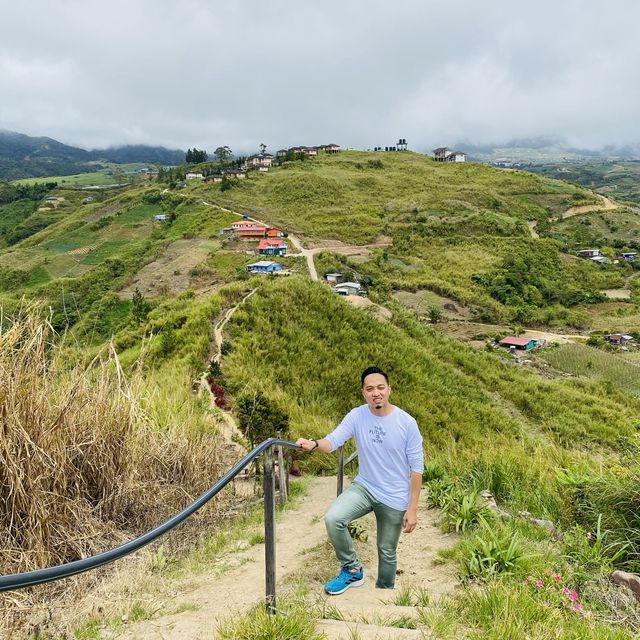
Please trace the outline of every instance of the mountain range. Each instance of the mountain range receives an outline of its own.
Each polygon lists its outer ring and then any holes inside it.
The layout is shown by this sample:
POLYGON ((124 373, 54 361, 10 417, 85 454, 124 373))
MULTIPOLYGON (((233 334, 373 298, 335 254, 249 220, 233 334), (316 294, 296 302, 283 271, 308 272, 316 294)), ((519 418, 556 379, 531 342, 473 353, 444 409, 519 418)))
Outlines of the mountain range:
POLYGON ((172 150, 159 146, 131 145, 91 151, 67 145, 48 137, 33 137, 12 131, 0 130, 0 180, 12 180, 21 178, 66 175, 97 171, 102 168, 101 163, 112 163, 121 164, 137 162, 154 164, 173 165, 184 162, 185 152, 181 150, 172 150))

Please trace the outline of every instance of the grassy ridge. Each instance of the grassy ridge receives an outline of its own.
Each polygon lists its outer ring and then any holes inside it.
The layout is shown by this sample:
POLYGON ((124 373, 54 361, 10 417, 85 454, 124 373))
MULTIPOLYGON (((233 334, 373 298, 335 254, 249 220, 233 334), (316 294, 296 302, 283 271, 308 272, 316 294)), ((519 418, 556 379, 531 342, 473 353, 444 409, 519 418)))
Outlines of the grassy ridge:
POLYGON ((424 156, 412 153, 392 154, 357 152, 343 152, 336 156, 323 156, 308 162, 291 162, 265 176, 252 177, 223 193, 202 185, 200 190, 213 196, 217 202, 261 215, 275 224, 280 224, 309 238, 332 238, 355 243, 371 242, 379 233, 393 233, 395 226, 406 222, 414 215, 423 215, 436 229, 445 224, 450 230, 466 222, 470 229, 496 230, 507 235, 526 235, 523 221, 547 217, 574 205, 595 202, 592 195, 578 187, 521 172, 503 173, 476 163, 456 164, 436 163, 424 156))
POLYGON ((348 270, 372 277, 374 289, 383 296, 391 290, 429 289, 473 307, 478 321, 588 326, 589 316, 571 308, 581 302, 597 302, 602 298, 601 289, 622 286, 624 274, 618 269, 600 269, 592 264, 561 259, 561 244, 554 239, 533 239, 526 222, 537 222, 541 231, 549 229, 551 220, 573 206, 600 202, 592 193, 564 182, 542 178, 526 172, 505 172, 474 163, 462 164, 437 163, 419 154, 347 152, 334 156, 321 156, 311 161, 288 162, 264 175, 252 175, 224 192, 217 186, 201 184, 191 188, 208 200, 242 212, 247 212, 304 236, 307 241, 334 239, 357 244, 371 243, 381 236, 392 238, 392 245, 385 251, 373 249, 371 258, 352 260, 341 257, 325 261, 327 270, 348 270), (530 263, 512 278, 508 272, 512 264, 526 254, 530 263))

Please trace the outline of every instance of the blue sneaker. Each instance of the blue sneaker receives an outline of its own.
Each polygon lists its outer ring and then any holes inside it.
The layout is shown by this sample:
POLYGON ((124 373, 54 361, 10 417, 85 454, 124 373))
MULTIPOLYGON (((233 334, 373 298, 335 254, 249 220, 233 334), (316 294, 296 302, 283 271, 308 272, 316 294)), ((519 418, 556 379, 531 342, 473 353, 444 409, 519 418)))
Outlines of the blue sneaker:
POLYGON ((350 587, 357 587, 364 584, 364 573, 362 567, 358 569, 349 569, 342 567, 337 577, 325 584, 324 589, 328 595, 338 595, 344 592, 350 587))

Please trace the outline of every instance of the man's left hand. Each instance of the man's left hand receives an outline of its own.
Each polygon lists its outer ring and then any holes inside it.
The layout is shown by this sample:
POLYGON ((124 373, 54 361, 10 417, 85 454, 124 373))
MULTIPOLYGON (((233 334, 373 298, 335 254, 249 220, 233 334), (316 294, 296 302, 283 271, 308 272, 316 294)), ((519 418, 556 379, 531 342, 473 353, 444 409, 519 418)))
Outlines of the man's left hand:
POLYGON ((405 512, 403 519, 403 533, 411 533, 415 529, 417 522, 417 511, 410 509, 405 512))

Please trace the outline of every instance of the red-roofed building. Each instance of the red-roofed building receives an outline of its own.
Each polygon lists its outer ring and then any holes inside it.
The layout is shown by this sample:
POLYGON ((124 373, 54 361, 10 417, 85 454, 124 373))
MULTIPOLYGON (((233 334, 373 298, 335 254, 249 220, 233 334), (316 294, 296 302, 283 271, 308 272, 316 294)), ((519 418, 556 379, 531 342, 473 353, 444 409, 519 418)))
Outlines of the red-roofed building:
POLYGON ((275 255, 282 256, 286 255, 287 249, 287 243, 279 239, 263 238, 258 245, 258 250, 261 255, 275 255))
POLYGON ((232 224, 235 234, 240 237, 264 238, 267 233, 267 227, 254 221, 244 220, 232 224))
POLYGON ((528 350, 534 348, 536 345, 536 340, 532 338, 523 338, 508 336, 499 341, 500 345, 510 348, 514 348, 520 350, 528 350))

